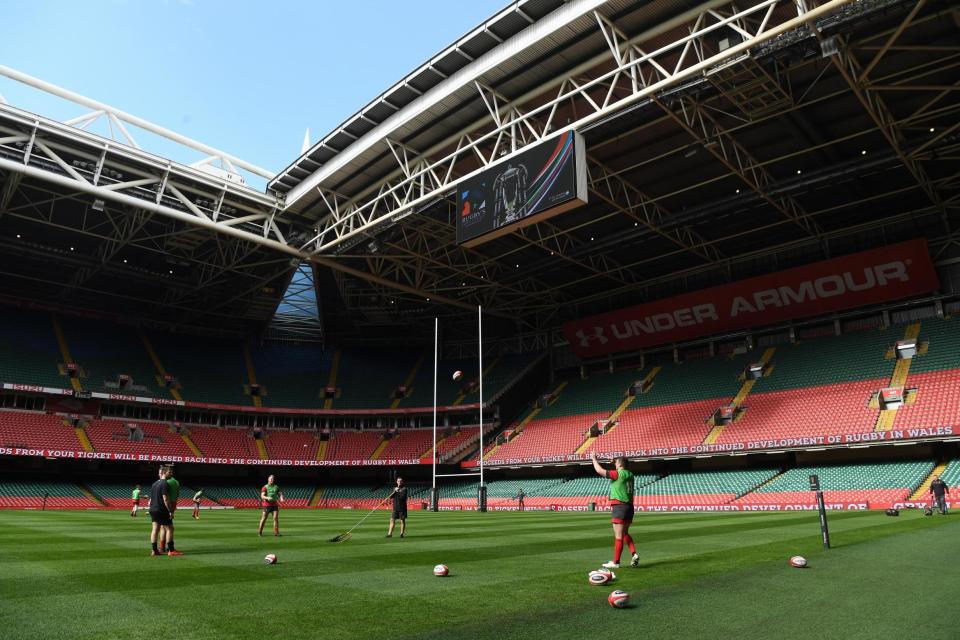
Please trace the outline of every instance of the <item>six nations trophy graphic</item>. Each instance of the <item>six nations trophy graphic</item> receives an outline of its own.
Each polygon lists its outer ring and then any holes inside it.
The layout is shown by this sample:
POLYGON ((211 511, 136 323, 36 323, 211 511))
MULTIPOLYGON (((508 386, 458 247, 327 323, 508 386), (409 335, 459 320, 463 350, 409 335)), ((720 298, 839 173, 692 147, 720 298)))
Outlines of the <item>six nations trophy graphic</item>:
POLYGON ((525 165, 520 164, 515 167, 509 164, 505 171, 496 177, 494 184, 495 226, 499 227, 519 221, 527 215, 527 170, 525 165))

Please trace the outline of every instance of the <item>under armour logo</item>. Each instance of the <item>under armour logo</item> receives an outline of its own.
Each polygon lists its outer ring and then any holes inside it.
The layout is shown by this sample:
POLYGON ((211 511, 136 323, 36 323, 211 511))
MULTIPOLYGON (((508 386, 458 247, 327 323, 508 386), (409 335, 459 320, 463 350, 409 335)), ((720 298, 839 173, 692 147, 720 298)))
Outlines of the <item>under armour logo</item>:
POLYGON ((606 344, 609 340, 605 337, 602 326, 594 326, 592 335, 588 334, 582 329, 578 330, 575 334, 579 341, 581 347, 588 347, 591 341, 597 340, 601 345, 606 344))

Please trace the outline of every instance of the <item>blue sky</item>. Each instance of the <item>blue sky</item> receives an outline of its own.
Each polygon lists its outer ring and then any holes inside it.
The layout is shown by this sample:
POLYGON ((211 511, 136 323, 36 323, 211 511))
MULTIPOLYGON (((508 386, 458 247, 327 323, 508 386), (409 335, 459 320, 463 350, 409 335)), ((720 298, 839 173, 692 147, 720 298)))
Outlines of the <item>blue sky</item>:
MULTIPOLYGON (((77 92, 220 149, 275 172, 283 168, 298 156, 305 128, 309 127, 314 142, 396 81, 507 4, 506 0, 356 0, 352 1, 152 0, 11 0, 4 3, 0 32, 0 64, 77 92)), ((60 120, 83 115, 87 110, 0 76, 0 93, 11 105, 60 120)), ((196 160, 170 144, 139 132, 131 132, 144 148, 183 162, 196 160)))

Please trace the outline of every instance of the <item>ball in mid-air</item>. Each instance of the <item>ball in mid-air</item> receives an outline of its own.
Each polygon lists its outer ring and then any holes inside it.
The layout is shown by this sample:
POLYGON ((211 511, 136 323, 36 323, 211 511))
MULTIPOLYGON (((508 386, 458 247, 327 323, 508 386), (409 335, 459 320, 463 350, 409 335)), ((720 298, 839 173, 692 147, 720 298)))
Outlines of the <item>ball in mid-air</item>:
POLYGON ((459 370, 456 370, 452 375, 452 379, 455 381, 459 381, 463 376, 463 372, 459 370))
POLYGON ((440 577, 444 577, 449 575, 449 569, 447 565, 443 564, 437 564, 433 569, 434 575, 440 577))
POLYGON ((625 608, 629 603, 629 595, 627 592, 620 590, 615 590, 608 595, 608 603, 615 608, 625 608))
POLYGON ((797 568, 803 568, 807 567, 807 561, 805 557, 797 555, 790 557, 789 562, 790 566, 797 568))
POLYGON ((278 563, 277 562, 277 556, 274 554, 269 554, 264 557, 264 563, 269 565, 278 563))

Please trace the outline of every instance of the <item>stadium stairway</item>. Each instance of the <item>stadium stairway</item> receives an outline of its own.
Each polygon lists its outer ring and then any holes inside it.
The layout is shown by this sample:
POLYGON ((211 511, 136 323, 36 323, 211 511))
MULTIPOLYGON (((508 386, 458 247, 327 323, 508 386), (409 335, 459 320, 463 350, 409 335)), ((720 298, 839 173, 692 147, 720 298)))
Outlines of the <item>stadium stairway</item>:
POLYGON ((322 487, 316 486, 308 502, 307 506, 313 508, 317 507, 323 499, 324 494, 324 490, 322 487))
MULTIPOLYGON (((338 373, 343 351, 337 350, 334 354, 332 361, 327 383, 326 387, 336 387, 338 373)), ((333 406, 334 397, 325 397, 323 409, 331 409, 333 406)))
MULTIPOLYGON (((411 386, 427 356, 425 351, 417 360, 404 380, 403 385, 406 389, 410 389, 411 386)), ((403 398, 401 397, 397 397, 391 402, 390 407, 392 409, 398 408, 403 398)))
MULTIPOLYGON (((603 435, 611 432, 616 429, 620 415, 633 403, 636 397, 626 392, 626 396, 619 406, 608 416, 607 421, 611 426, 605 431, 603 435)), ((643 383, 644 393, 648 392, 656 376, 661 370, 662 366, 654 366, 647 374, 644 378, 643 383)), ((583 454, 590 450, 599 437, 587 436, 583 444, 576 450, 575 454, 583 454)))
MULTIPOLYGON (((520 435, 527 424, 536 418, 542 409, 537 402, 531 410, 508 434, 513 434, 515 438, 520 435)), ((559 396, 570 382, 568 381, 563 381, 550 393, 551 399, 550 404, 555 403, 559 396)), ((501 445, 495 444, 484 454, 484 460, 490 458, 501 445)))
MULTIPOLYGON (((745 381, 731 403, 735 407, 740 407, 755 385, 757 380, 751 379, 745 381)), ((702 444, 715 444, 722 434, 726 425, 722 424, 718 425, 714 424, 710 431, 704 439, 702 444)), ((768 347, 764 352, 760 360, 763 365, 767 365, 775 354, 776 347, 768 347)))
MULTIPOLYGON (((912 358, 897 360, 895 367, 888 386, 891 387, 900 387, 905 386, 912 362, 912 358)), ((897 415, 897 410, 880 410, 875 426, 874 431, 879 432, 884 432, 892 429, 897 415)), ((905 328, 903 340, 916 340, 919 336, 921 327, 921 323, 912 323, 905 328)))
POLYGON ((318 447, 315 456, 315 460, 320 461, 325 460, 325 458, 329 442, 329 440, 319 440, 318 447))
MULTIPOLYGON (((248 379, 249 389, 258 384, 253 359, 251 353, 249 344, 245 341, 242 346, 243 356, 248 379)), ((250 395, 252 402, 255 407, 260 408, 263 406, 261 396, 250 393, 250 395)))
POLYGON ((942 476, 948 465, 948 461, 942 461, 937 464, 927 477, 923 480, 919 486, 910 496, 910 500, 913 501, 923 499, 927 494, 929 492, 930 486, 935 476, 942 476))
POLYGON ((107 506, 107 504, 85 485, 81 483, 77 483, 77 486, 81 492, 89 499, 95 503, 99 506, 107 506))
POLYGON ((180 401, 184 400, 178 389, 167 387, 165 382, 168 374, 153 346, 146 334, 139 328, 138 333, 150 359, 153 363, 158 375, 157 381, 159 385, 165 387, 168 391, 173 399, 180 401))
MULTIPOLYGON (((420 462, 424 463, 431 463, 433 457, 434 451, 434 447, 431 443, 431 447, 421 455, 420 462)), ((436 441, 436 451, 441 451, 441 446, 449 437, 441 434, 436 441)))
POLYGON ((765 487, 770 484, 774 482, 786 472, 785 468, 774 475, 768 478, 759 484, 740 494, 736 496, 737 499, 741 498, 749 494, 754 492, 761 491, 765 487))
MULTIPOLYGON (((74 362, 69 349, 65 336, 58 318, 55 314, 51 314, 51 319, 58 346, 62 357, 65 364, 74 362)), ((76 391, 83 391, 79 376, 69 378, 72 388, 76 391)))
POLYGON ((184 443, 193 453, 197 457, 204 457, 203 453, 186 432, 181 432, 180 436, 184 443))
MULTIPOLYGON (((372 460, 378 460, 382 454, 385 449, 389 446, 391 440, 383 438, 369 458, 372 460)), ((400 438, 401 434, 397 433, 394 437, 396 438, 400 438)))
POLYGON ((90 440, 83 425, 81 423, 80 425, 73 427, 78 440, 80 442, 82 449, 86 452, 95 452, 95 449, 90 440))
POLYGON ((259 459, 264 460, 270 459, 269 457, 264 440, 261 438, 254 438, 254 440, 259 459))
POLYGON ((821 487, 828 502, 862 502, 883 504, 903 500, 913 492, 934 466, 932 462, 920 461, 907 461, 803 467, 792 468, 780 474, 776 479, 733 501, 733 504, 747 505, 756 504, 813 504, 814 496, 809 487, 809 475, 819 475, 821 487))

